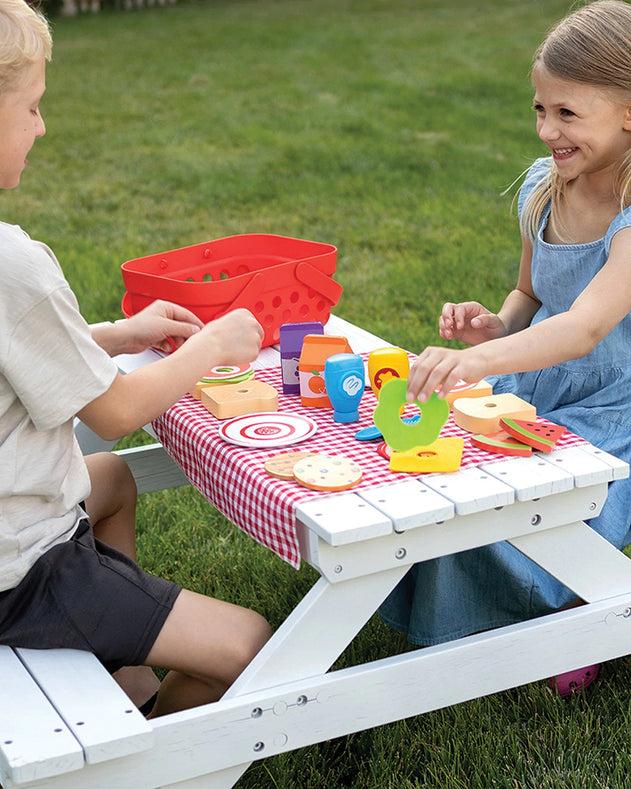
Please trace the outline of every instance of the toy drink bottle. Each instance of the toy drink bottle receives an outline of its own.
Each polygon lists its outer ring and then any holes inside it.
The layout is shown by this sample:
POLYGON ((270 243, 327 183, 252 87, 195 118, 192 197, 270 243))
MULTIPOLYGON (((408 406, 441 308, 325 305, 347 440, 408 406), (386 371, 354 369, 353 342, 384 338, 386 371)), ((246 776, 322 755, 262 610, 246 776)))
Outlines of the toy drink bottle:
POLYGON ((327 394, 334 410, 334 421, 340 423, 348 423, 360 420, 358 407, 365 388, 365 377, 363 361, 359 355, 348 353, 339 353, 331 356, 325 362, 325 376, 327 394))
POLYGON ((384 383, 393 378, 408 378, 410 366, 407 354, 403 349, 395 347, 389 347, 376 350, 370 353, 368 359, 368 373, 372 389, 376 397, 379 398, 379 391, 384 383))

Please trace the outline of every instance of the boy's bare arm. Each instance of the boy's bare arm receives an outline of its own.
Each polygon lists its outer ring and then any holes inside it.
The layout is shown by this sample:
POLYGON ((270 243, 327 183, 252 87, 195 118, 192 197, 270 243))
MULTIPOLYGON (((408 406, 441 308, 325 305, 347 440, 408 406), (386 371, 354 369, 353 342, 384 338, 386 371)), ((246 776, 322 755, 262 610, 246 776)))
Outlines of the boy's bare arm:
POLYGON ((253 361, 259 352, 263 335, 263 329, 248 310, 235 310, 205 326, 190 337, 181 347, 165 358, 125 375, 118 375, 108 390, 81 410, 78 415, 87 426, 106 440, 116 440, 142 427, 165 411, 190 389, 200 377, 212 367, 224 364, 241 364, 253 361))
POLYGON ((203 322, 195 315, 187 309, 165 301, 158 300, 127 320, 118 321, 114 324, 109 322, 91 325, 92 338, 111 356, 126 353, 137 353, 151 346, 168 352, 172 349, 171 340, 178 347, 203 327, 203 322))

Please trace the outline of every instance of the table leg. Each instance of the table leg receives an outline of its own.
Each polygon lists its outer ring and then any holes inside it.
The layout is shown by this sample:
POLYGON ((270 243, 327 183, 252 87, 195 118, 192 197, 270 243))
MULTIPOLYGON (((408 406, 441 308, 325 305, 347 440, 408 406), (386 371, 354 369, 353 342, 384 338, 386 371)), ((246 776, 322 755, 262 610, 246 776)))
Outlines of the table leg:
POLYGON ((578 597, 587 602, 607 599, 631 591, 631 560, 592 529, 582 521, 511 539, 510 543, 565 585, 576 593, 578 597))
MULTIPOLYGON (((293 681, 324 674, 348 645, 409 568, 409 565, 331 585, 324 577, 318 580, 261 651, 224 695, 223 699, 234 698, 249 692, 293 681)), ((247 763, 194 779, 167 785, 170 789, 228 789, 234 785, 251 763, 247 763)))

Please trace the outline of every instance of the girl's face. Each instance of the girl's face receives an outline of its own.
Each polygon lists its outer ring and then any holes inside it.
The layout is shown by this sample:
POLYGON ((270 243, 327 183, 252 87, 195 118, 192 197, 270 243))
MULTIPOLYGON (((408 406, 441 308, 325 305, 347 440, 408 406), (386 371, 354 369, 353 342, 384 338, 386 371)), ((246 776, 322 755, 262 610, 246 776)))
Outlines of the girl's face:
POLYGON ((593 85, 565 80, 554 76, 540 63, 533 68, 533 82, 535 89, 534 106, 537 116, 537 134, 550 150, 562 179, 570 181, 583 174, 593 175, 609 173, 631 146, 631 99, 627 102, 610 90, 593 85))
POLYGON ((19 87, 0 95, 0 189, 12 189, 18 185, 21 175, 27 164, 26 158, 36 139, 43 136, 45 132, 45 125, 39 110, 39 103, 45 91, 45 60, 43 59, 25 68, 19 87))

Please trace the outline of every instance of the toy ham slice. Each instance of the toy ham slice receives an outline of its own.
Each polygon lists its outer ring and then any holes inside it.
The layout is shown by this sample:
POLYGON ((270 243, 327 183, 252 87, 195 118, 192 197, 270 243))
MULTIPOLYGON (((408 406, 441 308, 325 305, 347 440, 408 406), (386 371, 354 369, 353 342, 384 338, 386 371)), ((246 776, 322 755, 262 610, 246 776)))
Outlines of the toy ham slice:
POLYGON ((539 422, 522 420, 507 417, 500 419, 500 426, 510 435, 522 442, 545 452, 551 452, 555 444, 566 431, 565 427, 556 425, 546 421, 539 422))
POLYGON ((476 383, 467 383, 461 379, 447 394, 445 398, 449 404, 451 409, 454 401, 459 398, 470 397, 484 397, 492 395, 492 386, 485 380, 483 379, 476 383))

